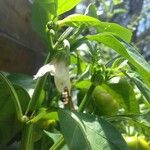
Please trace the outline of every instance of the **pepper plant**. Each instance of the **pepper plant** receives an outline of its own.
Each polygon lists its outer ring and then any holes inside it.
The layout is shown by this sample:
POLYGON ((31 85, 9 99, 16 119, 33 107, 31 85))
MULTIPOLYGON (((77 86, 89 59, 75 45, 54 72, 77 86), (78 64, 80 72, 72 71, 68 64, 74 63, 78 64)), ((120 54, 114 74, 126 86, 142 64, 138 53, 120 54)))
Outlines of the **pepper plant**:
POLYGON ((11 74, 3 72, 0 73, 0 114, 1 118, 0 127, 0 146, 8 148, 15 145, 20 145, 20 149, 25 150, 30 150, 34 149, 45 150, 49 149, 52 150, 66 149, 75 150, 79 149, 98 150, 125 150, 129 149, 125 140, 125 136, 143 136, 147 142, 150 140, 150 119, 149 115, 150 107, 150 66, 139 53, 137 49, 131 41, 132 36, 132 32, 124 27, 114 23, 104 22, 100 21, 96 13, 96 7, 92 4, 89 5, 85 14, 72 14, 62 19, 62 15, 77 5, 81 0, 34 0, 32 7, 32 22, 33 28, 39 35, 47 47, 46 58, 43 66, 37 70, 37 74, 33 78, 26 75, 16 74, 11 74), (104 49, 110 51, 114 51, 113 56, 107 55, 107 60, 104 56, 104 49))

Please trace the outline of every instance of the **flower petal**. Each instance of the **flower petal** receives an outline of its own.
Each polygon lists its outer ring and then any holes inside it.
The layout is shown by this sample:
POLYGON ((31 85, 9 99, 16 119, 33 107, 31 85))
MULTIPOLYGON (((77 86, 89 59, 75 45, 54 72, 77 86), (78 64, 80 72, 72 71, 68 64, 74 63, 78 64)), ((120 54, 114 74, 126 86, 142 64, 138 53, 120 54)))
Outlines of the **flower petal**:
POLYGON ((54 78, 55 84, 59 92, 63 92, 65 87, 67 87, 67 88, 70 94, 71 85, 70 81, 69 74, 68 66, 67 66, 65 61, 63 60, 64 61, 60 61, 55 64, 55 73, 54 78))
POLYGON ((47 64, 41 67, 38 71, 36 75, 35 74, 33 79, 36 79, 43 76, 48 72, 50 72, 52 76, 53 75, 55 74, 55 66, 53 64, 49 63, 50 64, 47 64))
POLYGON ((64 88, 67 88, 69 92, 70 95, 71 85, 69 76, 69 72, 68 67, 66 63, 66 60, 60 59, 54 59, 48 64, 43 66, 39 69, 37 73, 34 77, 34 79, 36 79, 43 76, 44 75, 48 72, 50 72, 51 75, 54 76, 54 81, 57 89, 61 94, 64 90, 64 88))
POLYGON ((56 87, 61 94, 63 92, 65 87, 67 87, 67 88, 70 94, 71 86, 69 75, 69 72, 67 72, 63 74, 61 72, 58 76, 58 74, 54 76, 54 79, 56 87))

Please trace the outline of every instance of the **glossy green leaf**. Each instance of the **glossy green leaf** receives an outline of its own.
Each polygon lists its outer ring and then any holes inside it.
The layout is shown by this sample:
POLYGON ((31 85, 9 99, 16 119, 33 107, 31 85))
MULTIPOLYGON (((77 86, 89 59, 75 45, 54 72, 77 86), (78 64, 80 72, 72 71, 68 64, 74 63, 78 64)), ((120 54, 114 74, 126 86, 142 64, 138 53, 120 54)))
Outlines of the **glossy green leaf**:
POLYGON ((95 26, 99 25, 100 21, 97 19, 89 16, 78 14, 72 14, 74 15, 70 15, 62 20, 60 20, 57 22, 59 26, 66 26, 70 25, 68 26, 78 27, 83 24, 91 26, 95 26))
POLYGON ((32 24, 35 31, 44 39, 46 39, 46 26, 47 22, 51 20, 55 15, 56 17, 57 12, 56 11, 57 8, 55 0, 35 0, 32 7, 32 24))
POLYGON ((110 32, 115 35, 116 35, 121 38, 128 42, 131 40, 132 32, 127 29, 119 25, 114 23, 102 22, 95 18, 89 16, 78 14, 74 14, 72 15, 71 15, 67 17, 62 20, 60 20, 57 22, 60 27, 65 26, 80 27, 78 26, 84 25, 88 27, 91 26, 91 27, 95 27, 97 28, 98 32, 110 32))
POLYGON ((150 77, 149 79, 150 73, 150 66, 143 57, 137 50, 136 48, 129 44, 117 37, 116 37, 110 33, 105 32, 100 34, 87 36, 88 39, 91 40, 98 41, 96 42, 102 43, 116 51, 118 53, 125 58, 137 69, 139 73, 143 78, 148 86, 150 86, 150 77))
POLYGON ((103 118, 99 118, 95 116, 87 114, 79 113, 75 112, 75 113, 64 110, 60 110, 58 114, 59 114, 60 125, 66 142, 69 148, 69 149, 73 150, 80 149, 97 150, 101 150, 105 149, 110 150, 117 150, 115 149, 122 150, 126 150, 128 149, 126 144, 121 135, 111 124, 104 119, 103 118))
POLYGON ((57 5, 58 3, 57 14, 58 15, 60 15, 70 10, 78 4, 81 0, 68 0, 70 1, 66 0, 58 0, 57 5))

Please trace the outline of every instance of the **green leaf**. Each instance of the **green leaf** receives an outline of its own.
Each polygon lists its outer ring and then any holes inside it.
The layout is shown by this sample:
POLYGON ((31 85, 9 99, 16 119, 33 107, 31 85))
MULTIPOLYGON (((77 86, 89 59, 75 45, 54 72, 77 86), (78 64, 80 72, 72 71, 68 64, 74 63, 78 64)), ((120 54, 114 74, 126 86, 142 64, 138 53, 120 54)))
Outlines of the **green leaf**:
POLYGON ((114 23, 102 22, 95 18, 89 16, 78 14, 74 14, 72 15, 71 15, 67 17, 62 20, 60 20, 57 22, 60 27, 65 26, 80 27, 78 26, 84 25, 88 27, 90 26, 92 27, 96 27, 98 30, 98 32, 110 32, 115 35, 116 35, 121 38, 128 42, 130 42, 132 34, 129 30, 119 25, 114 23))
MULTIPOLYGON (((61 144, 59 142, 58 142, 62 137, 62 139, 63 139, 62 135, 57 133, 52 133, 45 130, 44 129, 45 134, 49 137, 53 139, 55 145, 57 143, 57 141, 59 146, 61 144)), ((61 150, 68 150, 68 149, 67 145, 63 145, 64 143, 63 141, 62 145, 61 150)), ((53 146, 53 149, 59 149, 59 147, 55 148, 57 147, 54 148, 53 146)), ((50 150, 52 149, 51 147, 50 150)))
POLYGON ((90 87, 91 83, 91 81, 89 80, 85 80, 83 81, 84 80, 77 82, 75 85, 76 88, 81 89, 88 89, 90 87))
MULTIPOLYGON (((10 73, 12 74, 7 75, 7 78, 14 84, 20 86, 29 94, 29 95, 31 99, 34 92, 35 87, 35 83, 36 83, 34 79, 33 81, 33 77, 23 74, 14 73, 10 73)), ((37 103, 37 107, 40 106, 43 101, 45 97, 45 91, 42 89, 40 96, 39 100, 40 98, 38 105, 37 103)))
MULTIPOLYGON (((12 97, 8 89, 7 88, 4 84, 0 83, 0 94, 1 92, 0 97, 0 114, 1 118, 4 118, 14 113, 15 115, 15 105, 13 101, 12 97)), ((24 113, 30 100, 30 98, 28 94, 22 87, 15 85, 14 84, 14 88, 16 92, 16 93, 18 96, 19 101, 20 105, 21 108, 24 113)))
POLYGON ((46 26, 47 22, 53 19, 53 17, 57 15, 56 8, 56 4, 55 0, 35 0, 32 7, 32 24, 35 31, 45 40, 46 38, 46 26))
POLYGON ((142 80, 141 80, 137 77, 136 73, 126 73, 129 77, 136 85, 141 92, 143 94, 147 101, 149 101, 150 104, 150 90, 147 86, 147 85, 142 82, 142 80))
POLYGON ((85 12, 85 15, 90 16, 96 18, 98 18, 96 6, 91 3, 90 3, 87 8, 85 12))
POLYGON ((17 120, 19 119, 17 119, 15 114, 12 114, 8 116, 4 119, 5 118, 0 118, 0 148, 1 146, 1 145, 5 145, 10 141, 11 141, 12 138, 16 136, 17 137, 20 135, 18 134, 22 128, 22 123, 17 120))
POLYGON ((58 6, 57 11, 57 15, 60 15, 70 10, 78 4, 81 0, 68 0, 70 1, 66 0, 58 0, 58 6))
POLYGON ((18 96, 20 103, 23 113, 25 112, 27 107, 30 100, 30 96, 29 95, 25 89, 18 85, 13 85, 18 96))
POLYGON ((18 85, 25 89, 28 93, 31 97, 33 92, 34 91, 35 85, 35 80, 34 82, 33 77, 23 74, 14 73, 10 73, 12 74, 7 75, 7 77, 13 84, 18 85))
POLYGON ((61 134, 48 132, 49 131, 44 130, 44 133, 49 137, 53 139, 54 143, 60 138, 61 134))
MULTIPOLYGON (((15 110, 15 107, 12 95, 9 90, 6 84, 0 82, 0 116, 0 144, 5 144, 19 132, 22 126, 22 124, 17 118, 15 110)), ((19 100, 20 100, 19 102, 21 106, 23 112, 25 112, 26 109, 30 98, 27 92, 22 88, 20 86, 14 85, 14 89, 19 100)))
POLYGON ((64 143, 64 139, 62 135, 63 134, 52 133, 47 131, 43 131, 53 140, 54 144, 53 143, 52 147, 50 147, 50 150, 55 150, 59 149, 64 150, 68 150, 68 148, 66 144, 64 143))
POLYGON ((102 43, 116 51, 118 53, 129 61, 138 71, 141 76, 145 81, 145 82, 150 88, 150 77, 149 79, 150 73, 150 66, 143 57, 137 50, 136 48, 129 44, 119 38, 112 35, 112 33, 104 32, 106 33, 103 33, 95 35, 90 35, 86 37, 90 40, 98 41, 96 42, 102 43))
POLYGON ((109 118, 106 119, 113 122, 114 122, 115 119, 116 123, 115 123, 119 128, 121 127, 122 129, 122 125, 119 123, 123 122, 127 122, 126 123, 128 122, 128 125, 132 127, 133 124, 134 126, 134 130, 129 132, 131 133, 130 134, 146 135, 145 136, 145 137, 149 137, 150 129, 150 112, 149 112, 145 114, 133 115, 119 115, 109 118))
POLYGON ((139 121, 144 124, 148 126, 150 131, 150 111, 148 112, 147 113, 140 116, 139 121))
MULTIPOLYGON (((17 94, 13 86, 9 80, 1 73, 0 74, 0 82, 1 80, 0 84, 0 88, 3 88, 1 89, 7 91, 7 93, 11 99, 12 102, 14 106, 14 108, 16 111, 17 116, 19 120, 22 120, 23 115, 21 106, 18 95, 17 94)), ((1 102, 5 101, 4 102, 6 101, 7 103, 7 98, 6 96, 4 100, 4 97, 1 101, 1 102)), ((1 94, 2 96, 2 93, 1 94)))
POLYGON ((64 110, 61 110, 57 113, 59 114, 60 124, 65 140, 69 148, 69 149, 74 150, 80 149, 97 150, 101 150, 105 149, 110 150, 117 150, 115 149, 122 150, 126 150, 128 149, 126 144, 120 133, 108 122, 105 119, 96 117, 92 115, 74 112, 75 113, 64 110))

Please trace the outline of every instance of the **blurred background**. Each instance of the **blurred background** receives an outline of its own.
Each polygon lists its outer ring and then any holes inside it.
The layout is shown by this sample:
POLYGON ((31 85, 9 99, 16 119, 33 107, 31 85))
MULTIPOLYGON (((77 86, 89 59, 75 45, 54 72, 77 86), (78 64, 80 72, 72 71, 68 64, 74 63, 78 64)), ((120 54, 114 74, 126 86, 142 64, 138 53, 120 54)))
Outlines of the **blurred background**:
MULTIPOLYGON (((46 48, 43 44, 42 41, 37 34, 33 31, 32 27, 31 18, 31 14, 32 0, 0 0, 0 70, 11 72, 22 73, 31 75, 35 74, 38 68, 42 65, 43 59, 46 53, 46 48)), ((75 8, 60 17, 62 18, 73 13, 80 13, 84 14, 89 4, 92 3, 96 5, 98 18, 102 21, 113 22, 117 23, 130 29, 133 31, 132 43, 139 49, 140 53, 144 56, 146 60, 150 62, 150 0, 82 0, 80 4, 75 8)), ((108 55, 107 53, 104 55, 108 55)))

